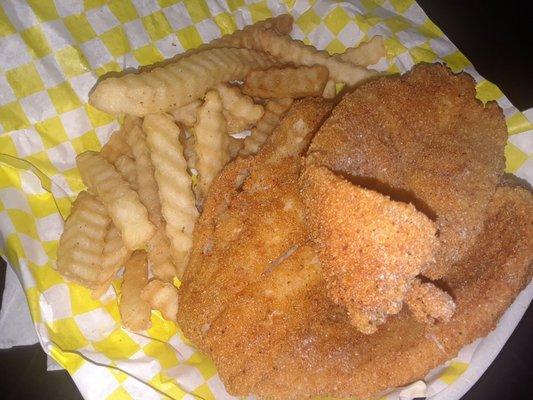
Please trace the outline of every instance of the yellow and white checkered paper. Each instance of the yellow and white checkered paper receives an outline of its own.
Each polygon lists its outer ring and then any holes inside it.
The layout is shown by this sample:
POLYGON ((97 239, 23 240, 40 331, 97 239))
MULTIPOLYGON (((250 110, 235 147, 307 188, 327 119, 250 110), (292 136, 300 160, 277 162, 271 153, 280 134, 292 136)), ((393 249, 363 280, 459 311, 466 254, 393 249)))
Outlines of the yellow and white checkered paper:
MULTIPOLYGON (((295 18, 294 37, 333 52, 339 52, 377 34, 385 36, 388 55, 375 68, 392 72, 405 72, 418 62, 444 61, 456 71, 464 70, 473 75, 478 83, 478 96, 482 101, 497 100, 506 115, 510 137, 506 148, 507 170, 532 181, 533 163, 531 152, 531 124, 511 104, 495 85, 483 79, 464 56, 428 18, 413 0, 364 0, 345 2, 322 0, 182 0, 108 0, 4 0, 0 5, 0 252, 15 269, 24 287, 40 342, 47 353, 68 370, 86 399, 229 398, 211 362, 195 350, 175 326, 153 313, 153 327, 143 334, 135 334, 121 329, 115 291, 111 288, 100 302, 92 300, 87 289, 65 281, 53 268, 64 218, 68 215, 71 202, 84 186, 75 167, 75 155, 86 150, 98 150, 119 124, 114 117, 98 111, 87 104, 88 93, 98 78, 105 73, 157 62, 251 23, 289 11, 295 18)), ((464 349, 456 359, 436 373, 429 383, 432 393, 437 392, 455 380, 468 366, 473 350, 471 346, 464 349)), ((385 398, 396 399, 400 396, 396 391, 385 398)))

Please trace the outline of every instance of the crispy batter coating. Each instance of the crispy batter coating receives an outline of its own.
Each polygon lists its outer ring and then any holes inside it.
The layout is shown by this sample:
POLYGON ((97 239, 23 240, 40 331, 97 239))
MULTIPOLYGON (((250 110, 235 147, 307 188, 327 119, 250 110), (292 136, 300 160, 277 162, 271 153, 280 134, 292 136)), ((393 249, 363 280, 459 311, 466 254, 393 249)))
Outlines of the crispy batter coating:
POLYGON ((286 161, 281 169, 276 162, 270 161, 277 153, 270 143, 276 143, 285 149, 285 153, 295 155, 306 149, 302 145, 318 128, 331 109, 331 104, 321 99, 306 99, 296 103, 270 137, 263 150, 253 158, 239 159, 229 164, 213 182, 202 213, 195 227, 194 236, 195 246, 180 289, 180 305, 178 320, 186 335, 201 348, 205 349, 204 339, 210 325, 233 298, 251 282, 258 279, 265 270, 272 267, 272 263, 290 248, 307 239, 303 225, 303 210, 298 192, 294 190, 298 184, 300 165, 298 161, 286 161), (306 126, 305 130, 298 129, 302 124, 306 126), (208 291, 211 296, 203 296, 208 291))
POLYGON ((421 324, 410 312, 402 310, 398 315, 390 317, 373 335, 364 335, 351 325, 346 311, 332 302, 328 296, 316 253, 304 239, 303 204, 298 195, 297 174, 299 162, 296 158, 283 161, 275 168, 267 168, 261 158, 236 161, 229 165, 215 182, 215 190, 207 197, 208 211, 200 218, 195 237, 193 259, 182 286, 178 319, 186 335, 211 356, 228 391, 239 396, 254 394, 261 398, 282 399, 301 399, 321 396, 369 398, 386 389, 405 384, 422 377, 431 369, 452 357, 464 346, 493 329, 502 313, 532 277, 533 201, 530 193, 520 188, 500 188, 489 208, 490 213, 483 232, 479 235, 468 256, 460 263, 453 266, 443 283, 454 297, 456 309, 449 323, 421 324), (234 190, 233 182, 242 181, 243 171, 253 171, 265 167, 260 180, 266 183, 278 177, 288 185, 270 185, 263 191, 247 180, 239 190, 234 190), (281 262, 268 263, 277 256, 268 253, 273 236, 287 237, 275 252, 283 255, 281 262), (273 199, 287 199, 280 203, 266 215, 262 210, 273 199), (225 281, 231 292, 221 290, 218 282, 225 281), (260 269, 243 260, 262 261, 260 269), (196 334, 196 326, 203 326, 204 334, 196 334), (214 232, 219 233, 212 242, 208 237, 214 232), (219 261, 231 257, 227 264, 219 261), (216 319, 212 314, 216 304, 216 319))
POLYGON ((302 174, 301 187, 309 230, 323 267, 323 274, 330 297, 334 303, 346 307, 352 324, 363 333, 370 334, 376 332, 377 326, 384 323, 388 315, 395 315, 401 310, 404 299, 416 276, 430 264, 434 262, 434 254, 438 244, 435 224, 412 205, 391 200, 388 196, 354 185, 323 167, 308 165, 302 174))
POLYGON ((437 321, 449 322, 455 310, 455 303, 450 295, 430 282, 423 282, 419 279, 415 279, 404 301, 413 315, 419 322, 428 323, 433 323, 437 321))
POLYGON ((367 179, 403 192, 409 201, 414 202, 418 209, 436 218, 441 245, 435 266, 424 273, 433 280, 444 275, 447 267, 465 255, 482 229, 483 216, 504 168, 503 150, 507 135, 504 117, 496 103, 487 103, 485 107, 475 98, 474 80, 465 73, 455 75, 447 68, 439 64, 421 64, 405 75, 381 78, 363 85, 344 97, 315 137, 308 152, 314 162, 346 175, 367 179))
POLYGON ((319 396, 371 398, 388 389, 420 379, 431 369, 454 356, 464 346, 493 329, 501 315, 533 275, 533 199, 528 191, 518 187, 497 189, 486 211, 483 228, 461 261, 452 265, 442 282, 455 301, 456 309, 450 321, 429 325, 419 322, 407 309, 391 317, 372 335, 361 334, 351 323, 345 308, 334 304, 329 297, 318 257, 309 241, 304 218, 304 206, 298 186, 301 163, 298 157, 280 158, 268 163, 270 156, 261 152, 257 156, 237 160, 227 166, 215 180, 205 203, 205 211, 196 224, 192 257, 180 288, 180 307, 177 318, 185 335, 212 358, 228 391, 235 396, 255 395, 259 398, 280 399, 305 399, 319 396))

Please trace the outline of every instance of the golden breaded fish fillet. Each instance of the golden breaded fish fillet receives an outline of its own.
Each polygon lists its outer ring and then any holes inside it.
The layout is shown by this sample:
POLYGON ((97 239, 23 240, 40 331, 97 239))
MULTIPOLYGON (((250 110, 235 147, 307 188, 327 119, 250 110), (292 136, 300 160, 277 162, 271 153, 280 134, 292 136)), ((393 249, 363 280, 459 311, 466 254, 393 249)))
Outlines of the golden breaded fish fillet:
POLYGON ((213 320, 249 283, 259 278, 266 269, 289 248, 307 239, 305 231, 302 227, 303 215, 298 192, 291 189, 297 186, 300 166, 292 161, 286 168, 280 169, 277 162, 281 148, 284 155, 297 155, 306 150, 306 145, 331 110, 332 104, 322 99, 311 99, 296 101, 281 123, 266 142, 260 154, 252 158, 239 159, 228 165, 213 184, 194 232, 194 247, 188 267, 184 275, 180 296, 179 322, 186 335, 201 348, 205 348, 203 340, 213 320))
POLYGON ((450 69, 439 64, 420 64, 404 75, 381 78, 363 85, 344 97, 313 139, 308 153, 313 163, 326 166, 336 172, 364 180, 366 187, 375 186, 402 193, 407 201, 414 202, 418 209, 436 217, 441 245, 436 264, 425 273, 431 279, 441 278, 449 265, 460 260, 481 232, 485 213, 504 168, 504 145, 508 136, 503 113, 494 101, 484 105, 475 98, 475 82, 467 73, 453 74, 450 69))

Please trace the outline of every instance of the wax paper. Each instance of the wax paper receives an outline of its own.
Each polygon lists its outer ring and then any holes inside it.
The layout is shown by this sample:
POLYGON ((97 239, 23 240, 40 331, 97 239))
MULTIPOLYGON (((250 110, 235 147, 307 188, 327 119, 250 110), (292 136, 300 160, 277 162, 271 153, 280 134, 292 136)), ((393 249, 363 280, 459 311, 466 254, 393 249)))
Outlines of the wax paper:
MULTIPOLYGON (((157 312, 152 315, 153 327, 140 335, 121 329, 116 297, 120 283, 116 282, 99 302, 92 300, 87 289, 65 281, 54 269, 58 239, 74 198, 84 187, 75 165, 75 154, 88 150, 98 150, 118 126, 116 117, 100 112, 87 104, 87 96, 98 77, 108 72, 157 62, 253 22, 289 11, 295 18, 294 37, 331 52, 339 52, 377 34, 386 37, 387 56, 374 67, 379 70, 394 73, 407 71, 417 62, 446 62, 454 71, 465 70, 477 80, 478 97, 483 101, 496 100, 505 114, 510 136, 506 148, 507 170, 532 181, 533 169, 530 123, 509 101, 495 85, 482 78, 467 59, 428 18, 415 1, 407 0, 372 1, 366 0, 348 2, 299 0, 275 1, 214 0, 102 1, 7 0, 0 3, 0 250, 14 268, 23 286, 37 333, 43 349, 71 374, 82 395, 87 399, 229 398, 210 360, 195 350, 175 325, 163 320, 157 312)), ((455 381, 468 367, 476 348, 474 344, 465 348, 458 357, 432 373, 421 387, 429 394, 440 392, 455 381)), ((418 393, 399 390, 384 397, 388 399, 409 398, 418 393)))

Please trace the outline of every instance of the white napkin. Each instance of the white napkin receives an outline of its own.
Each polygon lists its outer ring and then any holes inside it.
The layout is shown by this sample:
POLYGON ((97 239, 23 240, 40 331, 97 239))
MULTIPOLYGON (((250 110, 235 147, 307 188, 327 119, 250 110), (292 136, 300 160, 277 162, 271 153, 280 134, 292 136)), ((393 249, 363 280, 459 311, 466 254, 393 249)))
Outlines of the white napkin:
POLYGON ((14 347, 12 346, 30 345, 38 342, 38 338, 36 334, 35 328, 32 322, 26 298, 19 280, 12 267, 6 263, 6 271, 5 284, 2 302, 2 307, 0 310, 0 348, 4 349, 14 347))

